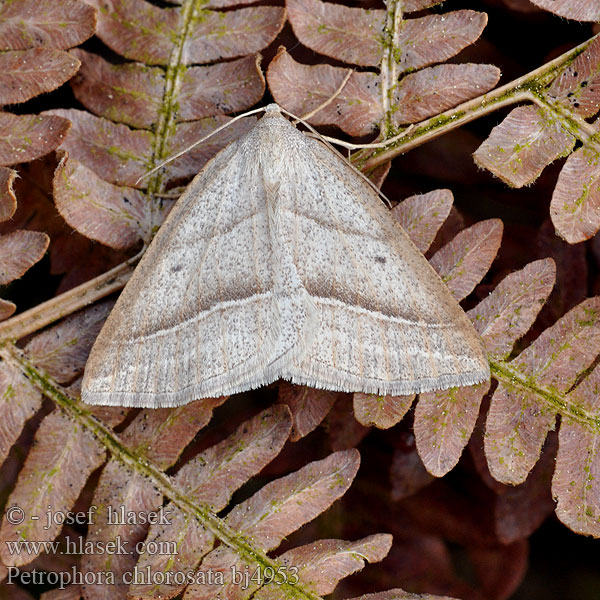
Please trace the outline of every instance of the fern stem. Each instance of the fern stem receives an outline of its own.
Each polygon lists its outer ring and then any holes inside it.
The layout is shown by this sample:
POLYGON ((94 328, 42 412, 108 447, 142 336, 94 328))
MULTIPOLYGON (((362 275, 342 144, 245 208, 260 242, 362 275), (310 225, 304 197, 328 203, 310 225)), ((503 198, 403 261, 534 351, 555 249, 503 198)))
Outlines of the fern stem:
POLYGON ((599 133, 594 126, 575 114, 571 113, 557 103, 549 101, 548 98, 539 93, 531 92, 532 100, 538 104, 544 111, 551 114, 553 118, 560 121, 561 125, 580 141, 585 144, 599 133))
POLYGON ((86 306, 95 302, 124 287, 143 253, 139 253, 105 273, 56 297, 51 299, 0 323, 0 344, 9 340, 17 340, 77 311, 86 306))
POLYGON ((598 36, 594 37, 535 70, 505 85, 416 124, 408 134, 386 148, 373 151, 359 151, 353 155, 352 160, 362 171, 370 171, 387 162, 393 158, 463 125, 505 106, 525 101, 534 102, 552 113, 578 140, 587 141, 592 133, 596 133, 586 121, 572 115, 568 115, 556 105, 549 103, 542 95, 540 91, 554 79, 559 71, 575 60, 598 36))
POLYGON ((516 369, 508 362, 490 358, 490 369, 494 377, 509 388, 520 388, 529 394, 533 394, 545 403, 550 405, 553 410, 562 416, 570 418, 580 423, 590 429, 595 433, 600 433, 600 417, 590 413, 569 400, 568 394, 564 394, 535 383, 534 379, 526 377, 516 369))
MULTIPOLYGON (((177 507, 195 518, 220 541, 230 547, 241 557, 260 566, 262 573, 268 566, 276 574, 281 565, 269 557, 261 550, 255 548, 244 536, 240 535, 209 509, 208 505, 193 502, 183 493, 175 487, 171 478, 155 465, 131 452, 113 431, 90 412, 89 408, 29 362, 23 352, 12 344, 6 343, 0 347, 0 358, 20 369, 37 389, 51 400, 71 418, 91 432, 95 437, 111 454, 114 459, 118 460, 126 466, 152 481, 153 485, 177 507)), ((280 581, 275 583, 285 589, 289 597, 304 600, 323 600, 320 596, 305 588, 300 584, 290 584, 283 575, 280 581)))
MULTIPOLYGON (((193 22, 197 12, 206 4, 205 0, 185 0, 182 4, 180 28, 173 40, 173 46, 166 69, 164 77, 164 85, 159 116, 156 126, 153 144, 153 152, 151 168, 155 167, 167 158, 169 151, 167 143, 175 128, 177 109, 177 98, 182 79, 186 71, 184 57, 185 44, 190 35, 193 22)), ((149 196, 162 192, 163 182, 161 173, 157 172, 149 181, 147 192, 149 196)), ((151 211, 155 206, 155 202, 150 202, 151 211)))
POLYGON ((383 32, 383 51, 380 70, 381 76, 381 93, 384 116, 384 121, 381 128, 382 132, 382 137, 391 137, 387 134, 393 130, 392 119, 393 108, 394 104, 392 100, 398 81, 398 64, 400 48, 399 43, 399 37, 403 23, 402 0, 386 0, 386 21, 383 32))

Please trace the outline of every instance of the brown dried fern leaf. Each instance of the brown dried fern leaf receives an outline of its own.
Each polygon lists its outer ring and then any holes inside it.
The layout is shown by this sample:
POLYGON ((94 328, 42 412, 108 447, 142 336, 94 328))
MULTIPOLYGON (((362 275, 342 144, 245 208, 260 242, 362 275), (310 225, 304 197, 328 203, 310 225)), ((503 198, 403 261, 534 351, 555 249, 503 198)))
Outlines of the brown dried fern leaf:
MULTIPOLYGON (((427 66, 445 61, 476 40, 487 22, 487 16, 483 13, 467 10, 404 19, 391 11, 351 8, 317 0, 287 0, 288 17, 298 41, 313 51, 351 65, 375 67, 378 72, 359 72, 325 64, 310 66, 296 62, 285 48, 281 48, 266 73, 269 87, 277 103, 297 115, 307 114, 329 101, 307 120, 314 125, 334 124, 352 136, 366 135, 380 129, 384 138, 403 125, 413 123, 443 111, 490 89, 498 82, 499 72, 494 66, 468 64, 427 66), (381 98, 389 98, 385 106, 381 98)), ((405 7, 406 13, 435 3, 427 2, 405 7)))
POLYGON ((72 84, 76 97, 92 114, 73 109, 49 111, 73 122, 73 127, 61 147, 66 153, 55 175, 54 194, 58 210, 68 223, 84 235, 114 248, 128 248, 141 239, 148 243, 173 202, 154 196, 195 174, 213 154, 251 127, 252 120, 240 121, 212 137, 209 142, 166 165, 160 174, 138 181, 151 168, 227 122, 226 114, 250 107, 262 97, 264 90, 259 51, 268 46, 283 26, 285 12, 281 7, 265 6, 238 8, 223 12, 189 2, 173 7, 159 7, 142 0, 99 0, 93 3, 99 10, 97 35, 112 50, 133 62, 111 64, 101 56, 78 49, 71 53, 83 64, 72 84))

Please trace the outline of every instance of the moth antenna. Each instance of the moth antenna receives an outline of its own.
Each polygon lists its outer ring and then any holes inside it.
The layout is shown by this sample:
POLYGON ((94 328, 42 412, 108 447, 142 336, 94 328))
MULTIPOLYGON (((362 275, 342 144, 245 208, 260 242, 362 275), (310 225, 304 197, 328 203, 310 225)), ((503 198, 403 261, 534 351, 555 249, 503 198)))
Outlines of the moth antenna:
MULTIPOLYGON (((205 141, 217 133, 226 128, 239 119, 264 111, 266 107, 260 107, 237 116, 194 143, 159 164, 136 180, 135 185, 167 164, 178 158, 205 141)), ((307 123, 304 121, 308 119, 331 103, 341 92, 355 70, 349 69, 342 82, 332 96, 312 111, 308 113, 301 118, 296 118, 298 122, 307 123)))
MULTIPOLYGON (((343 147, 349 150, 375 148, 384 148, 408 135, 408 134, 416 126, 412 124, 396 135, 381 142, 365 144, 354 144, 326 136, 321 136, 321 139, 324 139, 332 143, 343 147)), ((301 122, 306 125, 306 121, 326 107, 338 97, 354 72, 354 69, 349 69, 341 83, 334 94, 310 112, 306 113, 299 118, 294 116, 295 121, 294 124, 301 122)))
POLYGON ((234 117, 230 120, 199 140, 196 141, 176 154, 168 158, 140 177, 136 180, 135 185, 137 185, 144 179, 157 171, 167 164, 185 154, 197 146, 231 125, 236 121, 259 112, 264 112, 267 107, 260 107, 234 117))
POLYGON ((332 138, 327 136, 320 136, 324 139, 332 143, 343 147, 349 150, 353 150, 373 148, 375 149, 380 148, 385 148, 397 141, 407 136, 415 127, 413 123, 401 132, 392 138, 387 138, 385 141, 365 144, 355 144, 343 141, 336 138, 332 138))
POLYGON ((325 135, 322 138, 332 143, 350 150, 361 150, 365 148, 386 148, 390 145, 408 135, 415 127, 414 124, 409 126, 398 134, 391 138, 387 138, 384 142, 374 142, 371 144, 352 144, 343 140, 339 140, 336 138, 329 137, 325 135))
POLYGON ((354 72, 354 69, 348 69, 348 71, 339 87, 337 89, 332 96, 331 96, 320 105, 313 110, 307 113, 302 116, 302 122, 306 121, 327 106, 337 98, 354 72))

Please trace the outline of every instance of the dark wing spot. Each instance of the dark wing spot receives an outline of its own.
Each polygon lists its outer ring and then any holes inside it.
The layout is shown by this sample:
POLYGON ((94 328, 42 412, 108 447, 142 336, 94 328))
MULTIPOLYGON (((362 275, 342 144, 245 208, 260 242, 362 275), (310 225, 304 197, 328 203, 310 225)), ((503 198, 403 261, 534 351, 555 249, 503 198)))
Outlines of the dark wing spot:
POLYGON ((380 263, 384 263, 386 262, 386 258, 382 256, 375 256, 375 261, 380 263))

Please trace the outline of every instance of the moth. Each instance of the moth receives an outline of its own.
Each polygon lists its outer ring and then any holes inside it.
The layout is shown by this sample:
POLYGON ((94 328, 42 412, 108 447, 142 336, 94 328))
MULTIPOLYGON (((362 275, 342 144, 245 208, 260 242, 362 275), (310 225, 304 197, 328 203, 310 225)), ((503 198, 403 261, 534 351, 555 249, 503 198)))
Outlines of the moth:
POLYGON ((383 205, 377 193, 335 150, 297 130, 274 105, 270 105, 251 131, 218 153, 189 184, 151 243, 100 332, 86 365, 81 394, 86 403, 141 407, 174 407, 200 398, 227 395, 262 386, 281 378, 316 388, 382 394, 403 395, 478 383, 489 378, 489 365, 479 336, 440 278, 383 205))

